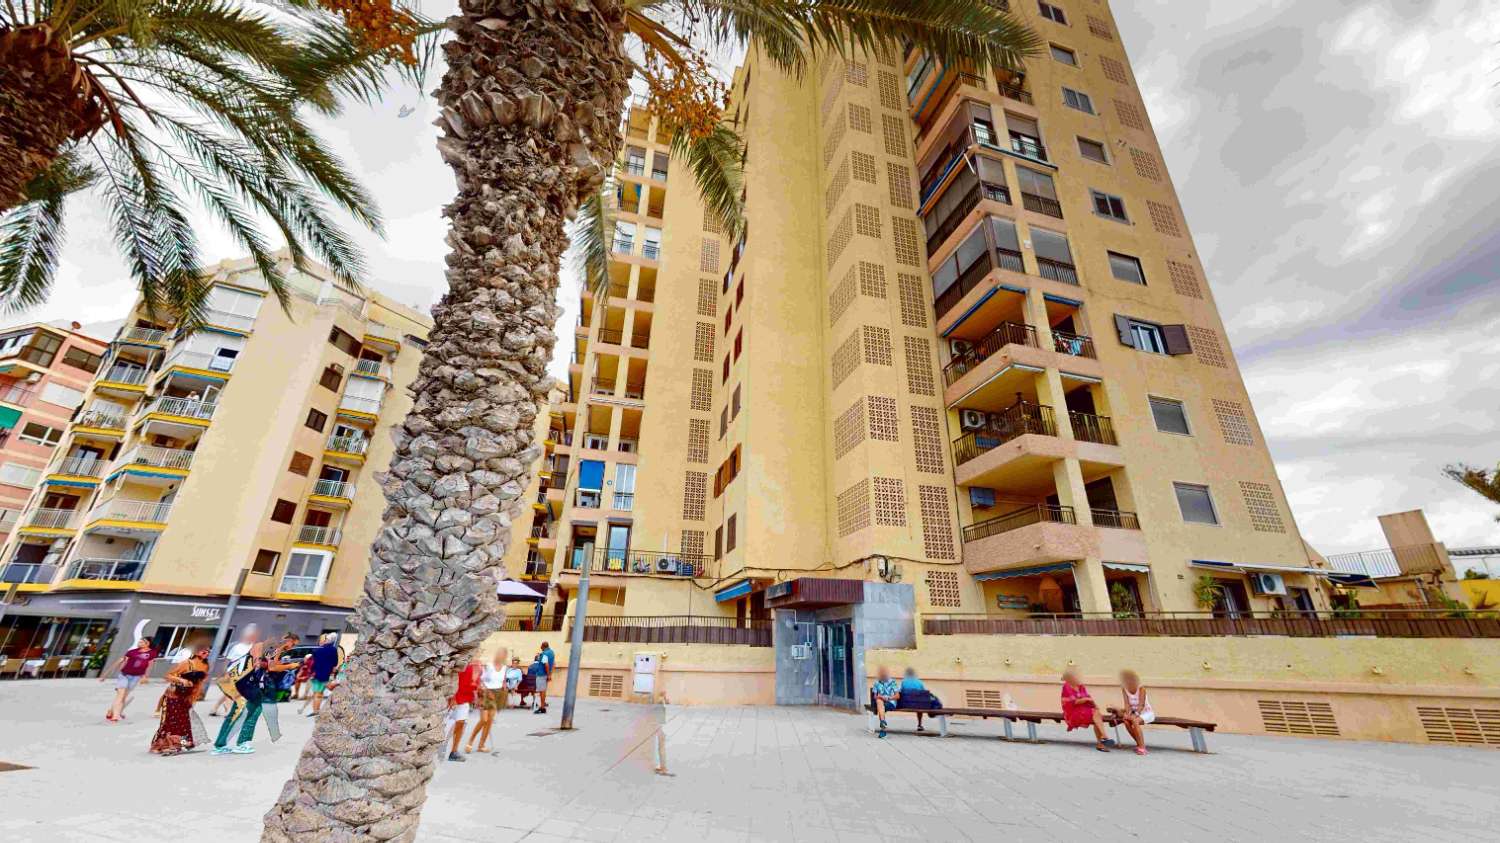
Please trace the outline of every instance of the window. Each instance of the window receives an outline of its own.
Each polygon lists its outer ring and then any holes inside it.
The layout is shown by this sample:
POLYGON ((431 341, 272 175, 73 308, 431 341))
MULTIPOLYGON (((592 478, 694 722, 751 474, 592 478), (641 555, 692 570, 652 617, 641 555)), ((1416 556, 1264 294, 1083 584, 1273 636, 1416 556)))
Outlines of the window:
POLYGON ((328 415, 316 409, 310 409, 305 422, 305 426, 321 433, 323 431, 328 418, 328 415))
POLYGON ((49 383, 42 389, 41 397, 43 401, 72 409, 77 407, 83 400, 83 392, 54 381, 49 383))
POLYGON ((268 575, 273 574, 279 559, 279 552, 262 548, 257 551, 251 570, 253 574, 268 575))
POLYGON ((1087 94, 1063 86, 1062 91, 1064 104, 1074 109, 1091 115, 1096 113, 1093 106, 1091 99, 1087 94))
POLYGON ((1203 485, 1180 483, 1174 483, 1174 488, 1184 522, 1218 525, 1219 521, 1208 487, 1203 485))
POLYGON ((282 583, 278 590, 284 592, 314 594, 319 593, 326 562, 331 556, 325 552, 296 550, 291 553, 282 578, 282 583))
POLYGON ((1038 5, 1040 13, 1042 17, 1062 25, 1067 25, 1067 20, 1064 11, 1059 7, 1039 0, 1038 5))
POLYGON ((1169 325, 1162 325, 1122 315, 1115 314, 1115 323, 1120 343, 1149 353, 1172 355, 1184 355, 1193 353, 1185 326, 1179 324, 1169 325))
POLYGON ((310 472, 311 467, 314 459, 310 455, 300 452, 294 452, 289 465, 288 470, 302 476, 307 476, 310 472))
POLYGON ((18 463, 6 463, 0 466, 0 484, 30 488, 34 486, 41 477, 41 471, 33 467, 18 463))
POLYGON ((34 422, 26 424, 20 435, 20 439, 33 444, 52 447, 59 443, 63 430, 51 428, 34 422))
POLYGON ((1130 345, 1140 350, 1158 354, 1166 354, 1165 343, 1160 326, 1135 320, 1131 320, 1128 328, 1131 340, 1130 345))
POLYGON ((1111 251, 1107 252, 1112 274, 1116 279, 1142 285, 1146 284, 1143 269, 1139 259, 1125 254, 1111 251))
POLYGON ((96 373, 102 363, 102 357, 75 346, 71 348, 64 354, 62 362, 73 367, 92 373, 96 373))
POLYGON ((1124 202, 1122 198, 1095 190, 1090 190, 1091 196, 1096 214, 1128 223, 1128 217, 1125 210, 1124 202))
POLYGON ((335 327, 330 330, 329 342, 349 356, 357 356, 362 345, 359 339, 340 329, 335 327))
POLYGON ((1185 408, 1182 402, 1172 399, 1151 396, 1148 400, 1156 426, 1159 431, 1183 435, 1191 435, 1185 412, 1185 408))
POLYGON ((726 523, 725 532, 726 552, 732 552, 736 546, 736 537, 737 515, 730 515, 726 523))
POLYGON ((728 407, 721 408, 719 431, 718 437, 722 439, 727 431, 728 418, 728 407))
POLYGON ((741 407, 741 389, 738 384, 733 390, 732 399, 732 413, 733 417, 737 417, 741 407))
POLYGON ((715 528, 715 534, 713 550, 713 558, 716 560, 721 558, 722 554, 723 526, 715 528))
POLYGON ((1075 52, 1070 49, 1053 44, 1049 45, 1052 58, 1057 62, 1072 66, 1077 66, 1077 61, 1075 52))
POLYGON ((322 372, 319 382, 321 386, 331 391, 338 392, 342 381, 342 370, 339 366, 330 365, 322 372))
POLYGON ((282 499, 278 499, 274 505, 271 520, 278 523, 290 524, 294 520, 296 505, 293 501, 282 499))
POLYGON ((1103 143, 1078 136, 1077 141, 1080 154, 1083 158, 1103 164, 1109 164, 1106 148, 1103 143))

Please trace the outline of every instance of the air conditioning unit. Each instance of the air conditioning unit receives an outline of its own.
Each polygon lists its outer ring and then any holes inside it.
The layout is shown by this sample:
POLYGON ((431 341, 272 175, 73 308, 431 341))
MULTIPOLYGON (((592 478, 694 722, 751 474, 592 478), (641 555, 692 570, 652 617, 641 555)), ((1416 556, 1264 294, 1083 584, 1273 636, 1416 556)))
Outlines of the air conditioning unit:
POLYGON ((949 341, 950 351, 953 358, 956 359, 965 355, 972 351, 973 346, 969 341, 960 339, 954 339, 949 341))
POLYGON ((1251 580, 1252 590, 1259 595, 1286 595, 1287 591, 1282 575, 1275 573, 1256 572, 1251 574, 1251 580))
POLYGON ((986 413, 976 410, 965 409, 960 411, 960 421, 961 429, 966 431, 980 429, 986 426, 986 413))
POLYGON ((666 557, 660 557, 655 562, 656 573, 673 574, 677 573, 678 567, 678 562, 676 558, 666 557))

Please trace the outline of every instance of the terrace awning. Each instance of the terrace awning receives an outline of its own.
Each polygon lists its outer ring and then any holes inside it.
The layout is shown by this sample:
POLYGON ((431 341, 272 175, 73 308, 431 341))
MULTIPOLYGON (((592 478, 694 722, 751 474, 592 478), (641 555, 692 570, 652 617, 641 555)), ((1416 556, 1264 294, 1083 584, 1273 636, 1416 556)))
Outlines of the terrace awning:
POLYGON ((545 596, 525 585, 509 579, 498 581, 496 593, 500 602, 519 602, 523 601, 540 602, 545 600, 545 596))
POLYGON ((21 411, 14 408, 0 406, 0 429, 10 430, 14 428, 21 415, 21 411))
POLYGON ((974 576, 975 581, 990 581, 1068 571, 1072 571, 1073 563, 1069 562, 1057 563, 1023 568, 981 573, 974 576))
POLYGON ((1107 569, 1139 573, 1150 573, 1150 567, 1145 564, 1108 561, 1102 561, 1102 566, 1107 569))

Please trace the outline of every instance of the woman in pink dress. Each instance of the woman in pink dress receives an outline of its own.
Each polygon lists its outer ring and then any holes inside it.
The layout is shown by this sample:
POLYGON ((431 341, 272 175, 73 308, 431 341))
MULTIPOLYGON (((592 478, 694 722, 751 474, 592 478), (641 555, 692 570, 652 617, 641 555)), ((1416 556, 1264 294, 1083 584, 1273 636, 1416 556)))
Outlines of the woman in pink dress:
POLYGON ((1061 705, 1068 731, 1092 725, 1096 738, 1096 750, 1106 753, 1116 742, 1107 737, 1103 719, 1099 708, 1080 679, 1076 669, 1068 668, 1062 675, 1061 705))

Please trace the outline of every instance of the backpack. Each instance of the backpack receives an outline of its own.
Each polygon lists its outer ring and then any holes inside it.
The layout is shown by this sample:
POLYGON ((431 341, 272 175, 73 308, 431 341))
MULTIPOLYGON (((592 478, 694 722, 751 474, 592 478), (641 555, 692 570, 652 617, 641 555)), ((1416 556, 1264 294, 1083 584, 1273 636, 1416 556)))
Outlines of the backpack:
POLYGON ((216 682, 217 686, 225 696, 237 703, 245 698, 238 688, 239 681, 253 670, 253 661, 248 653, 229 665, 224 674, 216 682))

